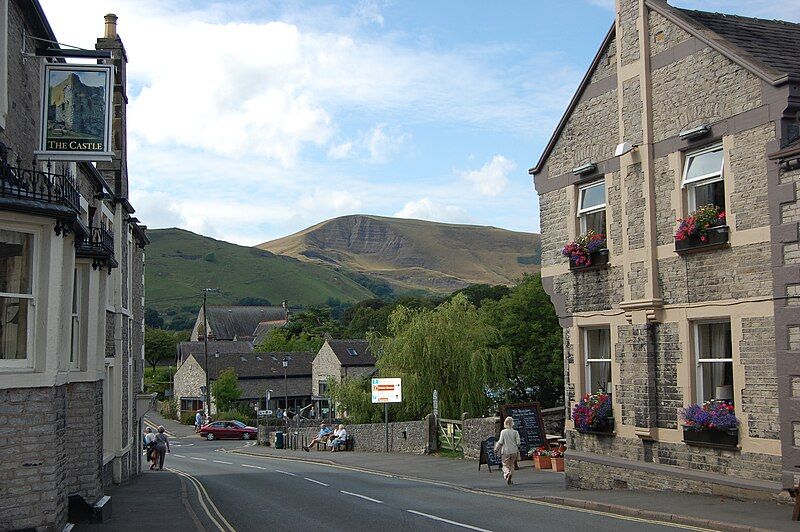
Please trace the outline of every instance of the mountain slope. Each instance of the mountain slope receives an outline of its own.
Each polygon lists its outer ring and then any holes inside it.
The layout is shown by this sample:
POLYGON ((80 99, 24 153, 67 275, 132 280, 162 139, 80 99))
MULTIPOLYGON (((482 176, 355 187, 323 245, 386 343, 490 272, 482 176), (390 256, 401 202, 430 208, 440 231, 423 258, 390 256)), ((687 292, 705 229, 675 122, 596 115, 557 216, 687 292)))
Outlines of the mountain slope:
POLYGON ((193 312, 195 317, 202 300, 201 291, 204 287, 220 288, 221 293, 209 296, 214 304, 234 303, 243 298, 264 298, 275 304, 287 298, 291 306, 321 304, 330 298, 352 302, 374 297, 372 292, 348 278, 327 267, 273 254, 267 251, 220 241, 179 229, 148 230, 151 243, 146 250, 146 267, 147 307, 169 314, 193 312))
POLYGON ((450 224, 366 215, 350 215, 326 221, 289 236, 261 244, 256 247, 278 254, 339 268, 344 272, 350 270, 382 279, 400 290, 422 289, 443 292, 451 291, 472 283, 510 284, 527 272, 537 271, 540 260, 540 247, 539 234, 516 232, 492 227, 450 224))

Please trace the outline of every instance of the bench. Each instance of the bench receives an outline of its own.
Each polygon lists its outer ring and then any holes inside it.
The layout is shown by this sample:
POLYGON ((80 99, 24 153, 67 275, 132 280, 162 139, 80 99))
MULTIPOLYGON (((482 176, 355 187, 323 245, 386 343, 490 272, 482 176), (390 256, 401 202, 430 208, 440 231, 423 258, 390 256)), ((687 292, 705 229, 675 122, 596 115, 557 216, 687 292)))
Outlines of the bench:
POLYGON ((353 436, 348 434, 343 442, 338 442, 336 445, 336 450, 341 451, 343 446, 345 451, 353 451, 354 447, 354 440, 353 436))

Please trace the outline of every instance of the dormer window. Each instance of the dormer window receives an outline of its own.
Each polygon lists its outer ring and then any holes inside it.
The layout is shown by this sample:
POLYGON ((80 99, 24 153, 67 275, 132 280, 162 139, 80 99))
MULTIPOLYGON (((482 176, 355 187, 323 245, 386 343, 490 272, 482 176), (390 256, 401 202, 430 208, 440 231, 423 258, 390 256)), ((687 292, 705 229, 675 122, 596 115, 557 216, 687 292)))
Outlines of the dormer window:
POLYGON ((720 211, 725 211, 725 201, 723 173, 724 152, 720 144, 687 154, 684 169, 682 186, 687 190, 688 211, 692 212, 705 205, 712 205, 718 207, 720 211))
POLYGON ((580 187, 578 193, 578 209, 577 214, 580 221, 580 233, 585 234, 589 231, 593 231, 598 234, 606 234, 606 215, 605 182, 602 180, 580 187))
POLYGON ((358 356, 358 355, 357 351, 353 348, 347 348, 347 353, 351 356, 358 356))

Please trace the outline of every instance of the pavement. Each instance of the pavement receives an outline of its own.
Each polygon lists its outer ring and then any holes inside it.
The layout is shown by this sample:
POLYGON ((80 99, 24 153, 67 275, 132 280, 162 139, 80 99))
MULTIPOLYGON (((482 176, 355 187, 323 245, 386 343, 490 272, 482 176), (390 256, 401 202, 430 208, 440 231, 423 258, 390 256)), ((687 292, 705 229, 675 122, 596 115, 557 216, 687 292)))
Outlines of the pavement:
POLYGON ((137 480, 111 490, 114 518, 102 528, 121 530, 139 528, 143 519, 154 524, 168 518, 171 530, 257 530, 270 529, 307 530, 313 528, 345 530, 469 528, 479 530, 554 529, 591 530, 664 530, 677 528, 697 530, 797 530, 797 523, 790 521, 791 507, 785 504, 738 501, 722 497, 661 492, 564 490, 564 473, 534 470, 529 461, 522 462, 511 487, 504 483, 501 473, 467 460, 396 453, 380 453, 277 450, 240 441, 207 442, 195 434, 193 428, 148 413, 149 422, 164 425, 173 440, 172 452, 167 458, 167 472, 155 473, 147 471, 137 480))

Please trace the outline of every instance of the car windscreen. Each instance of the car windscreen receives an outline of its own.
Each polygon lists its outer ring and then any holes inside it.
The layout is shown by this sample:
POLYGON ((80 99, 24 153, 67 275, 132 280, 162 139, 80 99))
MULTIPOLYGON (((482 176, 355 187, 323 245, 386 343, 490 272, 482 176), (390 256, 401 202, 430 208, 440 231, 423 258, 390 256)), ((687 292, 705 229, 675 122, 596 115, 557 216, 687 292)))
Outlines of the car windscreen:
POLYGON ((239 421, 233 421, 232 423, 238 427, 241 428, 243 428, 247 426, 243 423, 239 421))

